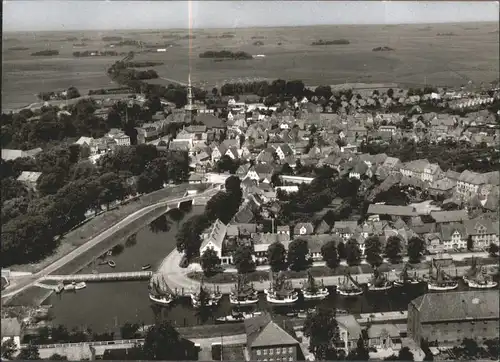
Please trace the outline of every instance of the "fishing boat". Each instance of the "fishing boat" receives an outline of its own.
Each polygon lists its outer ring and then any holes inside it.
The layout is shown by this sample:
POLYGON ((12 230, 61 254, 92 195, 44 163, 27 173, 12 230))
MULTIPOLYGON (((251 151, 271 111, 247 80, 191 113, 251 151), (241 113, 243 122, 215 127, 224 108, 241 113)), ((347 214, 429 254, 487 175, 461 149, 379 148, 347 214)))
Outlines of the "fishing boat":
POLYGON ((285 306, 294 304, 298 299, 298 293, 294 290, 292 285, 290 281, 285 281, 283 273, 279 273, 275 279, 271 270, 270 277, 270 288, 267 293, 266 298, 267 302, 272 304, 285 306))
POLYGON ((151 268, 151 264, 147 264, 145 265, 144 265, 140 268, 143 270, 147 270, 151 268))
POLYGON ((67 291, 74 291, 75 289, 75 285, 73 284, 68 284, 64 285, 64 290, 67 291))
POLYGON ((77 283, 73 282, 74 287, 75 285, 75 290, 80 290, 86 288, 86 284, 85 282, 81 282, 77 283))
POLYGON ((322 300, 329 296, 329 291, 324 285, 318 286, 318 285, 309 270, 308 273, 308 278, 301 290, 305 301, 314 300, 322 300))
POLYGON ((61 293, 64 289, 64 284, 61 283, 57 285, 55 289, 55 291, 57 294, 61 293))
POLYGON ((216 317, 216 322, 221 323, 234 323, 241 322, 245 320, 250 319, 254 317, 259 316, 263 313, 261 312, 252 312, 248 313, 244 312, 242 313, 238 312, 234 312, 230 315, 217 318, 216 317))
POLYGON ((433 258, 430 264, 430 268, 428 286, 428 290, 437 291, 446 291, 453 290, 458 288, 458 282, 455 281, 441 269, 442 268, 436 265, 433 258))
POLYGON ((346 296, 350 297, 362 295, 363 294, 363 290, 362 289, 359 285, 352 277, 349 272, 344 275, 344 279, 342 282, 338 287, 337 285, 337 293, 342 296, 346 296))
POLYGON ((209 307, 216 306, 219 302, 222 297, 222 293, 218 292, 211 293, 204 287, 203 278, 200 284, 200 288, 198 292, 191 292, 190 296, 193 308, 199 308, 203 305, 209 307))
POLYGON ((367 285, 368 286, 368 290, 373 291, 385 291, 390 289, 393 287, 393 283, 389 281, 386 275, 378 270, 378 268, 375 268, 371 280, 367 285))
POLYGON ((259 299, 258 292, 253 287, 253 285, 248 284, 246 279, 243 274, 238 274, 238 278, 237 283, 235 287, 229 296, 230 303, 234 305, 249 305, 258 303, 259 299))
POLYGON ((170 293, 164 278, 162 275, 160 279, 157 275, 151 278, 148 286, 149 290, 149 299, 153 302, 157 304, 167 306, 171 304, 174 300, 174 296, 170 293))
POLYGON ((111 267, 113 268, 116 267, 116 263, 112 260, 108 260, 110 261, 107 261, 107 264, 111 267))
POLYGON ((463 277, 464 282, 471 288, 478 289, 488 289, 495 288, 498 284, 487 272, 486 268, 483 266, 478 266, 477 259, 473 258, 471 267, 463 277))
POLYGON ((413 268, 410 264, 406 263, 405 264, 402 271, 399 276, 398 280, 394 281, 394 285, 398 287, 401 287, 407 285, 416 285, 420 283, 420 281, 417 276, 416 272, 414 272, 414 276, 410 276, 408 273, 408 269, 413 268))

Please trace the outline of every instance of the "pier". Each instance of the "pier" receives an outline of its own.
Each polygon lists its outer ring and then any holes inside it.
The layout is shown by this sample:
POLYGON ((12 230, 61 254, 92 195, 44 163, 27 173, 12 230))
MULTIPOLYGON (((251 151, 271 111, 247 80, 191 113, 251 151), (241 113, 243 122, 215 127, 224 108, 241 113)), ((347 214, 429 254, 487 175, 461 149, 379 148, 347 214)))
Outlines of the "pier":
POLYGON ((129 272, 107 273, 85 274, 61 275, 49 275, 43 278, 43 280, 68 281, 81 282, 89 282, 112 281, 124 281, 145 280, 149 280, 154 272, 150 271, 138 271, 136 272, 129 272))

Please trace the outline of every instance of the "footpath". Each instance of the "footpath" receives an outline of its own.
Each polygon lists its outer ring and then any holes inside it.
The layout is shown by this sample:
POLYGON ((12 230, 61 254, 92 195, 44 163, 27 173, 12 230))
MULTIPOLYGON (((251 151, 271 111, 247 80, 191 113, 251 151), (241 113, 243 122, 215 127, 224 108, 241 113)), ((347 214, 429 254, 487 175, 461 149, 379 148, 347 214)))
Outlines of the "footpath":
MULTIPOLYGON (((175 250, 166 257, 158 269, 158 273, 162 274, 169 288, 173 291, 177 290, 179 292, 184 290, 184 294, 193 291, 198 290, 200 286, 200 282, 188 277, 189 272, 197 271, 198 267, 191 265, 186 268, 180 268, 179 264, 182 258, 182 254, 175 250)), ((229 294, 234 287, 234 283, 204 283, 209 289, 218 289, 221 293, 229 294)), ((321 281, 327 286, 333 286, 341 284, 343 280, 344 276, 326 276, 316 278, 321 281)), ((450 268, 447 272, 452 276, 462 276, 471 266, 459 266, 450 268)), ((353 274, 352 277, 359 283, 368 283, 372 277, 372 273, 363 273, 361 274, 353 274)), ((254 288, 259 291, 269 288, 269 281, 263 281, 261 282, 253 282, 254 288)), ((301 288, 306 281, 305 277, 298 279, 290 279, 294 288, 301 288)), ((418 277, 422 278, 428 273, 428 269, 415 270, 418 277)), ((400 277, 393 271, 388 274, 389 280, 394 280, 400 277)))

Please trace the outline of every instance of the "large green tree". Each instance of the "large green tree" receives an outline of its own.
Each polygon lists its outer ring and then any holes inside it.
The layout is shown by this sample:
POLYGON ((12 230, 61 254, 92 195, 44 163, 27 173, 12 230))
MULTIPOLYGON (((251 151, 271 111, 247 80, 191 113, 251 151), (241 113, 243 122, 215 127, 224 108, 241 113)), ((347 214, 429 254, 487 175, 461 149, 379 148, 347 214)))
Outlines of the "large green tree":
POLYGON ((401 254, 402 249, 401 240, 399 236, 390 236, 387 241, 385 248, 385 255, 393 265, 400 262, 402 257, 401 254))
POLYGON ((147 332, 143 347, 144 358, 148 360, 191 360, 191 353, 192 343, 183 339, 171 324, 167 321, 163 321, 153 325, 147 332))
POLYGON ((287 260, 291 270, 298 271, 303 270, 307 268, 309 264, 308 257, 309 251, 308 244, 307 240, 298 238, 294 240, 289 244, 288 251, 288 255, 287 260))
POLYGON ((408 242, 408 249, 407 251, 410 263, 418 263, 425 250, 425 244, 423 240, 421 238, 417 237, 411 237, 408 242))
POLYGON ((238 273, 243 274, 253 272, 255 269, 255 263, 252 256, 253 252, 252 247, 247 245, 240 245, 233 251, 233 261, 238 271, 238 273))
POLYGON ((220 268, 221 261, 217 254, 213 249, 209 248, 204 251, 204 252, 201 256, 201 266, 205 275, 208 276, 215 274, 218 270, 219 266, 220 268))
POLYGON ((283 244, 279 242, 275 242, 270 244, 268 248, 267 254, 267 258, 273 272, 278 272, 286 269, 287 265, 286 261, 287 255, 286 250, 283 244))
POLYGON ((369 236, 365 241, 365 251, 366 261, 373 267, 377 267, 381 265, 383 260, 381 256, 382 250, 380 239, 378 236, 369 236))
POLYGON ((343 360, 345 356, 342 350, 337 350, 336 346, 338 345, 341 340, 337 321, 335 317, 335 310, 323 308, 318 308, 315 312, 308 314, 303 327, 304 335, 309 338, 309 351, 314 355, 316 360, 343 360))
POLYGON ((326 263, 326 264, 329 268, 334 269, 338 267, 340 262, 340 261, 337 249, 336 242, 333 240, 330 240, 321 247, 321 252, 323 259, 326 263))
POLYGON ((346 258, 346 261, 349 266, 354 266, 359 265, 359 264, 361 260, 361 253, 362 253, 358 243, 355 239, 351 238, 347 242, 344 250, 346 258))

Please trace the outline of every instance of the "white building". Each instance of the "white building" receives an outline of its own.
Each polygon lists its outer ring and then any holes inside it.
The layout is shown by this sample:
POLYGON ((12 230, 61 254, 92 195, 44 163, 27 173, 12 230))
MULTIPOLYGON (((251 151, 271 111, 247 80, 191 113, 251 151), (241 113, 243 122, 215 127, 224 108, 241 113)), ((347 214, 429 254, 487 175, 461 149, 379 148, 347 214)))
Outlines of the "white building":
POLYGON ((227 232, 227 226, 218 219, 211 225, 211 227, 207 230, 208 232, 202 235, 203 241, 199 251, 201 257, 206 250, 211 249, 215 251, 218 257, 222 260, 222 256, 223 242, 227 232))

